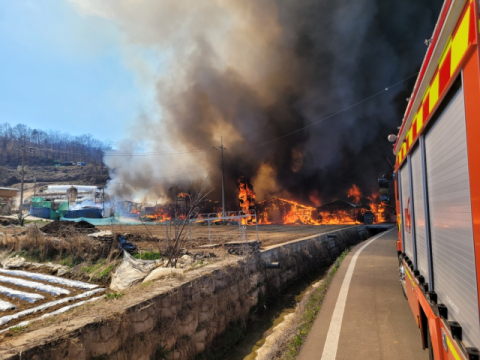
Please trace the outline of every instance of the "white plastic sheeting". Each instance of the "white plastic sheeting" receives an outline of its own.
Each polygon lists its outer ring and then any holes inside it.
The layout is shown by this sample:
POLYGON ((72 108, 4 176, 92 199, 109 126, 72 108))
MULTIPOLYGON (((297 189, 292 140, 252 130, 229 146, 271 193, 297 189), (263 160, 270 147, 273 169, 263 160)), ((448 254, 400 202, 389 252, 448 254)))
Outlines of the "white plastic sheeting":
POLYGON ((73 185, 49 185, 48 184, 46 193, 59 193, 61 192, 66 193, 71 187, 75 187, 78 192, 92 192, 96 190, 97 186, 74 185, 73 185))
POLYGON ((39 319, 45 318, 51 316, 63 313, 70 310, 74 308, 82 305, 86 303, 96 301, 102 298, 102 296, 98 297, 97 297, 82 301, 79 302, 68 306, 66 306, 50 313, 45 314, 40 317, 39 319))
POLYGON ((9 327, 0 331, 0 333, 2 333, 12 328, 13 327, 22 327, 26 326, 32 322, 36 321, 65 312, 74 308, 85 304, 91 302, 96 301, 102 298, 103 297, 96 297, 90 299, 73 304, 62 308, 55 311, 54 312, 45 314, 38 318, 21 322, 16 325, 12 326, 9 327))
MULTIPOLYGON (((0 317, 0 325, 4 325, 15 319, 41 311, 45 310, 52 307, 65 303, 74 301, 91 296, 97 293, 101 292, 105 290, 104 288, 95 289, 72 297, 65 298, 51 302, 40 305, 36 307, 19 312, 11 315, 0 317)), ((72 306, 76 305, 79 303, 72 305, 72 306)))
POLYGON ((8 302, 1 300, 0 301, 0 311, 4 311, 17 309, 18 308, 14 305, 8 302))
POLYGON ((66 295, 70 294, 70 291, 62 288, 56 287, 50 285, 46 285, 38 282, 30 281, 16 278, 8 277, 0 275, 0 282, 10 283, 15 285, 34 289, 38 291, 45 292, 49 293, 55 296, 61 295, 62 294, 66 295))
POLYGON ((26 301, 30 303, 33 303, 39 300, 41 300, 45 299, 45 297, 39 294, 31 293, 24 292, 12 289, 6 287, 0 286, 0 293, 10 297, 18 298, 21 300, 26 301))
POLYGON ((88 290, 93 289, 98 287, 98 285, 85 283, 80 281, 66 279, 50 275, 47 275, 39 273, 35 273, 19 270, 9 270, 0 268, 0 273, 16 276, 20 276, 25 277, 36 280, 44 281, 70 287, 74 287, 88 290))
POLYGON ((135 258, 125 251, 123 251, 123 261, 119 268, 118 268, 113 276, 111 283, 110 288, 115 291, 121 291, 143 280, 154 269, 159 266, 160 262, 159 261, 145 260, 139 260, 135 258))

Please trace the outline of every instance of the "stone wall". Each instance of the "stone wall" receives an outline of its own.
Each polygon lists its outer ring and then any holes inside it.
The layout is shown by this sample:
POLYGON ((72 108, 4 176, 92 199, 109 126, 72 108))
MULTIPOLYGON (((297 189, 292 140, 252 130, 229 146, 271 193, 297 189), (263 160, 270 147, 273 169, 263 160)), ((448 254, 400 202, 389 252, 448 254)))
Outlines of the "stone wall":
POLYGON ((328 268, 332 263, 345 249, 358 243, 370 237, 370 232, 368 228, 364 226, 357 226, 342 230, 316 236, 311 236, 267 249, 260 253, 260 257, 263 263, 268 263, 279 262, 280 269, 265 269, 266 277, 265 283, 268 297, 274 295, 280 292, 293 281, 307 273, 317 269, 328 268))
MULTIPOLYGON (((76 327, 52 337, 46 335, 44 341, 30 346, 26 344, 6 350, 0 344, 0 357, 4 359, 25 359, 29 360, 58 359, 162 359, 164 354, 169 353, 169 359, 192 359, 211 345, 216 337, 223 333, 230 323, 247 321, 251 309, 257 305, 259 298, 271 296, 279 292, 291 282, 314 268, 327 267, 349 246, 354 245, 369 236, 369 230, 364 226, 358 226, 319 236, 313 236, 272 247, 251 256, 247 264, 242 257, 221 266, 213 265, 206 267, 174 288, 158 293, 153 293, 146 299, 126 308, 123 312, 76 327), (279 262, 280 269, 267 269, 266 263, 279 262)), ((26 333, 18 337, 15 342, 20 344, 26 333)))

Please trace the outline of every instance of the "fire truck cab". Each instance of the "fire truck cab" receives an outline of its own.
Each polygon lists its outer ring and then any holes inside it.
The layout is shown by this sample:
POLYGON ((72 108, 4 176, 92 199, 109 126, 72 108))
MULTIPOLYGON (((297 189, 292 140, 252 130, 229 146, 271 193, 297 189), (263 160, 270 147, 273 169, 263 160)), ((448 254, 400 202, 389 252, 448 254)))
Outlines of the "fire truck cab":
POLYGON ((480 245, 480 90, 479 31, 479 0, 446 0, 431 39, 427 41, 428 49, 405 114, 394 148, 396 157, 395 172, 395 197, 397 210, 399 270, 401 284, 419 328, 424 347, 430 354, 430 359, 480 359, 480 313, 479 309, 480 245))

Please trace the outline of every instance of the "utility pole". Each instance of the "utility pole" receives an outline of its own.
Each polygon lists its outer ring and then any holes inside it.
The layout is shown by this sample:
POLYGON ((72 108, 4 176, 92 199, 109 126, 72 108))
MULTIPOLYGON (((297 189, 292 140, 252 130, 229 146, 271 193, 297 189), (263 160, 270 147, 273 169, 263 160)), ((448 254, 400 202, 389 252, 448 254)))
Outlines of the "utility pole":
POLYGON ((25 170, 24 172, 25 162, 25 153, 26 149, 25 142, 25 136, 24 138, 24 142, 22 146, 21 145, 22 157, 22 167, 21 184, 21 188, 20 201, 18 218, 19 218, 20 225, 23 226, 23 204, 24 184, 24 176, 25 170))
POLYGON ((221 136, 221 145, 219 148, 215 147, 212 148, 216 150, 221 152, 221 160, 222 180, 222 217, 226 217, 225 208, 225 186, 224 167, 224 153, 223 155, 224 150, 228 150, 227 149, 223 147, 223 136, 221 136))
MULTIPOLYGON (((27 149, 25 135, 24 136, 24 141, 20 151, 22 152, 22 166, 21 173, 22 171, 21 180, 21 186, 20 203, 18 215, 18 219, 22 227, 24 222, 23 211, 23 199, 24 191, 25 159, 25 154, 27 149)), ((31 147, 27 148, 29 149, 30 154, 33 154, 35 152, 35 148, 31 147)), ((33 191, 36 191, 36 178, 35 181, 35 190, 33 191)))

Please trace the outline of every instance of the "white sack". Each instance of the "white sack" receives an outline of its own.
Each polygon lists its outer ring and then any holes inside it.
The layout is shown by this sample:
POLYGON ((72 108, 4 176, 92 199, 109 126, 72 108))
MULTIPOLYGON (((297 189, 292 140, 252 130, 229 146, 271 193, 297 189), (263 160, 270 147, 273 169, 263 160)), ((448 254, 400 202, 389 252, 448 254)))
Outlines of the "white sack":
POLYGON ((143 280, 143 283, 156 280, 168 276, 174 276, 177 274, 183 274, 183 270, 174 268, 158 268, 154 270, 143 280))

